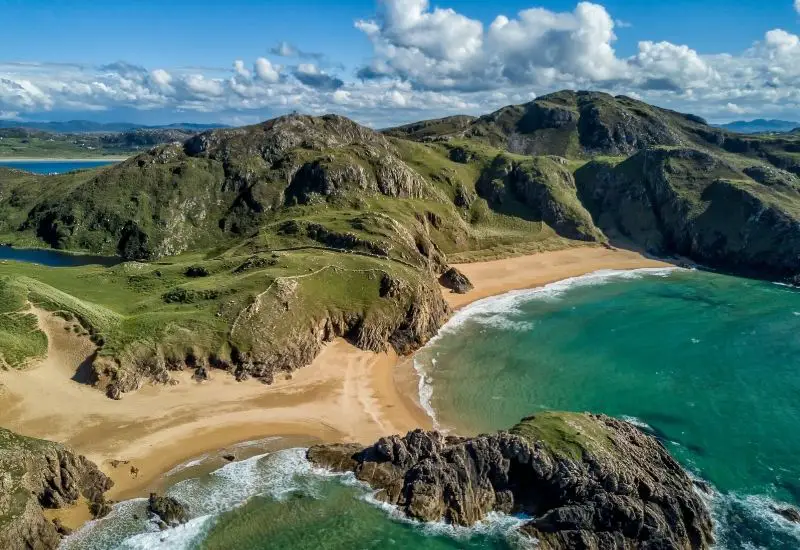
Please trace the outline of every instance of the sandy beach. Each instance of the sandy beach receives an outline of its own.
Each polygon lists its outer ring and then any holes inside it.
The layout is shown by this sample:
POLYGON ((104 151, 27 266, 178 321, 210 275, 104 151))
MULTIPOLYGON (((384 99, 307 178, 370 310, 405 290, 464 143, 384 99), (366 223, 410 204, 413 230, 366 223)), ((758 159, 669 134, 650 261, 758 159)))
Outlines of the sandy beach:
POLYGON ((609 269, 624 270, 630 269, 668 267, 672 265, 661 260, 649 258, 638 252, 628 250, 599 247, 579 247, 505 259, 454 265, 470 279, 474 286, 473 290, 465 294, 457 294, 443 289, 445 298, 452 308, 457 309, 480 299, 505 293, 510 291, 537 287, 568 278, 584 275, 591 272, 609 269))
MULTIPOLYGON (((147 494, 170 469, 193 458, 244 441, 274 436, 289 436, 329 442, 343 441, 369 443, 383 435, 404 432, 417 427, 429 428, 432 423, 418 403, 417 378, 410 358, 398 358, 394 352, 375 354, 363 351, 340 339, 328 344, 312 364, 267 387, 256 380, 239 383, 225 372, 212 373, 211 381, 195 382, 188 371, 176 374, 179 384, 172 386, 147 386, 115 402, 98 390, 71 380, 80 364, 91 357, 94 347, 90 341, 64 329, 65 321, 39 310, 40 326, 47 332, 49 341, 47 358, 25 371, 0 372, 0 425, 25 435, 63 442, 98 463, 116 482, 108 497, 116 501, 147 494), (131 467, 138 469, 138 476, 131 475, 131 467)), ((457 265, 472 281, 476 289, 464 295, 445 293, 446 300, 456 309, 475 300, 517 289, 528 288, 602 269, 629 269, 669 265, 630 251, 585 247, 494 261, 457 265)), ((65 523, 77 525, 87 517, 82 511, 64 512, 65 523)))

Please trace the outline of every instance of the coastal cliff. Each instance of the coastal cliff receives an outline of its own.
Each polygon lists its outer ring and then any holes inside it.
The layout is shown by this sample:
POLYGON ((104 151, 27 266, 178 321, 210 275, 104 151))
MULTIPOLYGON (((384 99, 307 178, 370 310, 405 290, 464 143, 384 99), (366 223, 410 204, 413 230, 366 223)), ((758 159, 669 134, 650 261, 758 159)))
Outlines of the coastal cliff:
POLYGON ((377 498, 394 505, 412 519, 471 525, 485 518, 490 511, 531 516, 521 531, 539 540, 539 548, 550 550, 584 549, 708 549, 713 543, 711 518, 691 479, 658 441, 629 424, 603 415, 568 413, 541 413, 525 419, 506 432, 469 438, 455 437, 419 430, 400 436, 384 437, 367 449, 355 444, 320 445, 310 448, 307 455, 312 463, 338 471, 350 471, 377 490, 377 498))
POLYGON ((0 428, 0 503, 0 548, 7 550, 48 550, 58 548, 64 528, 45 518, 44 509, 57 509, 76 504, 84 498, 94 517, 100 517, 110 512, 110 506, 105 502, 104 494, 114 484, 92 462, 57 443, 24 437, 0 428))
MULTIPOLYGON (((73 321, 74 333, 90 336, 98 347, 86 379, 116 399, 148 382, 175 383, 172 371, 190 368, 204 381, 211 367, 269 382, 311 362, 326 341, 342 336, 364 350, 410 352, 429 341, 449 315, 436 281, 460 293, 470 288, 448 265, 586 245, 631 245, 657 256, 680 256, 731 272, 795 282, 800 278, 800 182, 790 162, 797 137, 774 139, 731 135, 693 116, 658 108, 626 97, 593 92, 562 91, 480 117, 451 117, 378 132, 340 116, 288 115, 247 127, 210 130, 179 143, 161 145, 114 166, 48 177, 0 168, 0 239, 10 243, 118 255, 127 262, 105 269, 85 267, 51 273, 36 266, 0 265, 0 290, 9 289, 16 314, 30 303, 73 321)), ((42 355, 43 340, 16 317, 0 320, 0 336, 15 344, 11 365, 18 369, 42 355)))

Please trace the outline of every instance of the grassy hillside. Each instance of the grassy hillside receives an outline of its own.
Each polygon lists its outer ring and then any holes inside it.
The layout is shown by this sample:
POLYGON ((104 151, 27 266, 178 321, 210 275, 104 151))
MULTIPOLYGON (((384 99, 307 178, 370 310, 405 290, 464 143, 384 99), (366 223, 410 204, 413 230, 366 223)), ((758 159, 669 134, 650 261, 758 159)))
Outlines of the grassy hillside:
POLYGON ((285 116, 253 126, 204 132, 178 144, 160 145, 115 166, 49 177, 0 168, 0 241, 116 255, 132 261, 113 267, 51 268, 11 263, 0 263, 3 357, 7 366, 21 368, 47 348, 26 308, 29 302, 74 320, 74 330, 89 333, 100 348, 93 369, 98 385, 115 397, 149 380, 168 381, 170 368, 218 366, 240 377, 256 376, 266 381, 311 361, 324 341, 343 335, 364 349, 411 350, 431 338, 448 314, 435 281, 452 262, 486 259, 588 243, 632 242, 659 255, 683 254, 705 264, 764 277, 794 279, 800 272, 800 189, 793 136, 741 136, 708 126, 699 118, 653 107, 629 98, 584 92, 561 92, 481 117, 456 117, 419 123, 378 133, 339 116, 285 116))

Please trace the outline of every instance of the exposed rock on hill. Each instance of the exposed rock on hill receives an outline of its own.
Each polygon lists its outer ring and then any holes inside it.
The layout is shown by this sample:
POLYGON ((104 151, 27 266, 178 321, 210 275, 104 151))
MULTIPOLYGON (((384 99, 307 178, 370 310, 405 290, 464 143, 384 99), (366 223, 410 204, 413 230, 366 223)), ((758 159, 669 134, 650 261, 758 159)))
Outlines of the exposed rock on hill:
POLYGON ((93 463, 56 443, 24 437, 0 428, 0 548, 7 550, 54 549, 59 545, 61 538, 58 526, 44 517, 43 509, 57 509, 74 504, 82 497, 87 500, 94 516, 103 516, 111 510, 104 498, 104 494, 113 484, 93 463))
POLYGON ((800 272, 800 191, 792 176, 775 169, 753 167, 744 171, 765 183, 758 183, 729 163, 711 154, 691 149, 657 149, 643 151, 616 165, 599 161, 591 162, 576 172, 576 177, 580 196, 600 228, 610 235, 620 234, 660 255, 676 253, 687 256, 699 262, 733 271, 772 277, 793 277, 800 272))
POLYGON ((491 511, 528 514, 533 518, 521 529, 539 540, 539 548, 559 550, 582 548, 604 550, 629 549, 706 549, 713 543, 711 519, 690 478, 659 442, 629 424, 601 415, 566 413, 542 413, 524 420, 509 431, 469 438, 446 437, 438 433, 417 430, 404 436, 385 437, 366 449, 356 445, 323 445, 310 448, 307 457, 316 464, 340 471, 353 471, 359 479, 378 489, 377 497, 396 506, 409 517, 423 521, 444 521, 460 525, 472 525, 491 511))
POLYGON ((563 159, 547 157, 535 157, 523 161, 517 160, 501 155, 496 158, 491 165, 482 175, 476 186, 478 193, 489 201, 493 207, 503 212, 527 215, 546 223, 562 236, 571 239, 590 241, 599 241, 604 240, 602 233, 596 228, 589 213, 577 198, 574 176, 566 167, 563 159), (520 203, 526 207, 521 209, 516 206, 520 203))
MULTIPOLYGON (((425 131, 413 125, 396 128, 386 131, 391 135, 426 141, 435 140, 434 132, 439 131, 439 138, 466 138, 478 140, 514 153, 529 155, 551 155, 568 156, 601 154, 610 155, 628 155, 647 147, 662 145, 688 145, 705 140, 696 133, 709 127, 701 118, 654 107, 631 98, 595 92, 562 91, 540 97, 527 104, 507 106, 471 121, 462 120, 455 124, 443 119, 421 123, 425 131)), ((711 133, 723 131, 714 129, 711 133)))

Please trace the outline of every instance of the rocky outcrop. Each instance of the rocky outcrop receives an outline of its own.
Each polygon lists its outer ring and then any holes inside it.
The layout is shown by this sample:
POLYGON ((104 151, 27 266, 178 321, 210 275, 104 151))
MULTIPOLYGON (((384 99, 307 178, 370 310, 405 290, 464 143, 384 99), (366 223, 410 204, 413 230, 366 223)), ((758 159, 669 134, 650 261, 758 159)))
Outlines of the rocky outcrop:
POLYGON ((788 521, 795 523, 800 524, 800 510, 794 507, 788 506, 773 506, 772 509, 775 513, 779 515, 788 521))
POLYGON ((86 499, 93 515, 100 518, 111 510, 103 495, 114 484, 92 462, 56 443, 24 437, 0 428, 0 547, 5 550, 56 549, 66 529, 44 518, 43 509, 56 509, 75 504, 82 498, 86 499))
POLYGON ((494 209, 507 213, 511 213, 546 223, 562 236, 567 238, 586 241, 603 241, 604 237, 594 224, 591 216, 578 199, 575 181, 572 174, 566 167, 566 161, 557 157, 534 157, 523 162, 500 154, 483 174, 476 185, 477 192, 490 203, 494 209), (519 203, 524 204, 524 209, 516 208, 519 203))
POLYGON ((229 367, 237 377, 244 375, 271 383, 278 372, 291 372, 312 362, 325 344, 338 337, 345 338, 361 349, 378 352, 385 351, 389 345, 401 354, 409 354, 428 342, 448 319, 450 310, 434 280, 430 277, 423 277, 416 281, 411 281, 383 273, 377 283, 381 302, 373 310, 361 311, 355 308, 345 311, 309 312, 303 325, 292 327, 290 319, 297 319, 292 313, 295 304, 303 304, 302 287, 288 288, 281 299, 265 302, 245 313, 232 336, 234 342, 248 342, 248 352, 241 351, 242 346, 237 346, 229 367), (276 335, 275 326, 282 326, 281 336, 276 335))
POLYGON ((656 255, 680 254, 703 264, 733 272, 768 278, 793 278, 800 273, 800 196, 790 176, 774 169, 750 168, 746 171, 761 182, 755 181, 729 163, 709 153, 693 149, 657 149, 643 151, 616 165, 592 162, 575 172, 579 195, 600 228, 609 236, 617 235, 633 241, 656 255))
POLYGON ((394 505, 411 518, 423 521, 444 521, 460 525, 472 525, 493 511, 532 516, 521 530, 540 541, 538 547, 547 550, 587 549, 606 550, 639 549, 707 549, 713 542, 711 518, 689 477, 658 441, 629 424, 603 415, 567 413, 543 413, 527 418, 507 432, 466 438, 444 436, 436 432, 414 431, 404 436, 383 437, 371 447, 363 448, 356 444, 311 446, 307 454, 311 462, 338 471, 353 471, 358 479, 377 489, 377 498, 394 505))
POLYGON ((179 501, 172 497, 166 496, 160 496, 155 493, 151 493, 148 500, 147 512, 151 519, 156 520, 163 528, 176 526, 185 523, 189 520, 189 515, 186 506, 179 501))
POLYGON ((441 285, 451 290, 453 293, 464 294, 475 288, 470 281, 461 271, 454 267, 450 267, 440 276, 439 281, 441 285))

